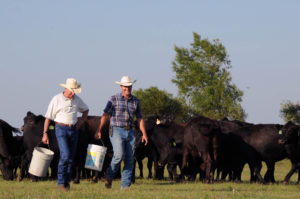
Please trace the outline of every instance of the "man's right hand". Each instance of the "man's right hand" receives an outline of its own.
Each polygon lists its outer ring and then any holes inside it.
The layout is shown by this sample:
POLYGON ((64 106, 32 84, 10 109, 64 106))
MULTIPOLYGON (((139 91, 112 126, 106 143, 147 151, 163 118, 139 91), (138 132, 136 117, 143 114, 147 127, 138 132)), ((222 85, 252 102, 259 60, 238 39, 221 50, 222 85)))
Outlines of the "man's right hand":
POLYGON ((49 139, 47 133, 43 133, 42 142, 45 144, 49 144, 49 139))
POLYGON ((101 139, 101 131, 97 131, 99 132, 96 132, 94 136, 95 138, 95 139, 99 140, 97 139, 101 139))

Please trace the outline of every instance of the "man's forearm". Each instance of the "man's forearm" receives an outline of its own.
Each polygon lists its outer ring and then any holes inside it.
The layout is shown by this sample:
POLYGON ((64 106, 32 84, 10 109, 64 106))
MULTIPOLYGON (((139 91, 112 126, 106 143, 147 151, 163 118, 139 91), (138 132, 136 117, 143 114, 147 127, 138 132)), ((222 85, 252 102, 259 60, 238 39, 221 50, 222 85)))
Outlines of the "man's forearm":
POLYGON ((43 133, 47 133, 50 123, 50 119, 46 118, 44 124, 44 129, 43 133))
POLYGON ((85 120, 87 119, 88 114, 89 110, 85 110, 87 111, 82 112, 82 119, 85 120))
POLYGON ((109 117, 109 114, 105 113, 104 113, 101 118, 100 123, 98 129, 98 131, 101 131, 103 127, 107 121, 109 117))

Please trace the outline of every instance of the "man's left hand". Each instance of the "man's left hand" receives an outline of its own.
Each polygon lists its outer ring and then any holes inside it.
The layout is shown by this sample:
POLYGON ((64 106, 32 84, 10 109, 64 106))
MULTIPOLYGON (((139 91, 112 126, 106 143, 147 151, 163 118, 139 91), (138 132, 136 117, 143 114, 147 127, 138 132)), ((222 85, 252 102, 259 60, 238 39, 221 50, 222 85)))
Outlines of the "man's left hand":
POLYGON ((146 146, 148 143, 148 139, 146 135, 143 135, 142 138, 142 143, 146 142, 145 143, 144 145, 146 146))

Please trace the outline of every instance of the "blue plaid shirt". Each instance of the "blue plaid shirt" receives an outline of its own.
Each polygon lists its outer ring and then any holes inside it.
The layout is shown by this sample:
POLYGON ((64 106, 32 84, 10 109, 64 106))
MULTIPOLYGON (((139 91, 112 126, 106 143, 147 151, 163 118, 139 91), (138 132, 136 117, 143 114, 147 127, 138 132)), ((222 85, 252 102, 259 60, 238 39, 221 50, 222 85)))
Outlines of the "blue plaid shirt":
POLYGON ((131 94, 131 97, 127 99, 126 100, 124 96, 122 96, 122 92, 111 97, 106 106, 104 110, 104 112, 110 115, 110 125, 115 126, 121 127, 128 126, 133 126, 134 124, 134 117, 135 115, 137 119, 142 118, 142 116, 139 99, 131 94))

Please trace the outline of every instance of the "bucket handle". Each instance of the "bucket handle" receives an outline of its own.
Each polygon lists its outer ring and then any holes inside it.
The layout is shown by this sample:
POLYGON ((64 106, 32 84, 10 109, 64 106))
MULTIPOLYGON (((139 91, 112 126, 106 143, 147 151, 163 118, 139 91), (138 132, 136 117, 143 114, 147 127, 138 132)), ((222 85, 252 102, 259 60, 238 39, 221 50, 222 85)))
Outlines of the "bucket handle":
MULTIPOLYGON (((40 141, 37 145, 36 147, 37 147, 42 143, 44 142, 40 141)), ((48 141, 47 147, 48 145, 48 149, 50 149, 50 146, 48 141)))
POLYGON ((101 138, 100 140, 103 146, 105 146, 101 138))

